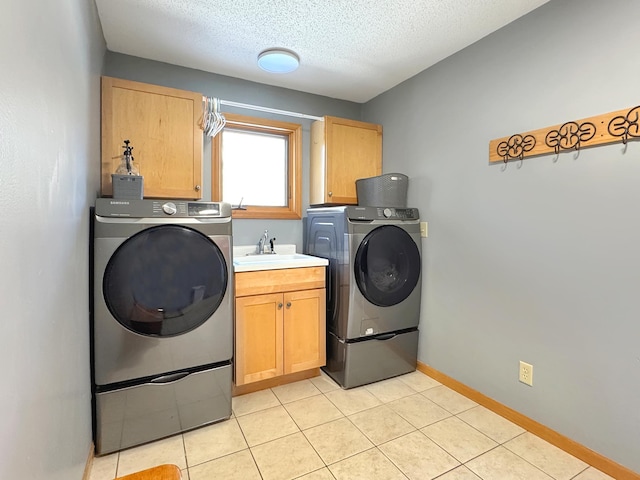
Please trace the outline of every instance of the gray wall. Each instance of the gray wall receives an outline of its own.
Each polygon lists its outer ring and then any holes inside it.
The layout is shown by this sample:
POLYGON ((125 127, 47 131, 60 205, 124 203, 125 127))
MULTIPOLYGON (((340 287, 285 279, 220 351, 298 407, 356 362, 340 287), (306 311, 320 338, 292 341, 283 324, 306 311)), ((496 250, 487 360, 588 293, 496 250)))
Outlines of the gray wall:
POLYGON ((550 155, 507 164, 488 165, 488 144, 492 139, 639 105, 640 1, 555 0, 367 103, 363 110, 363 119, 384 124, 384 172, 404 172, 410 176, 409 201, 429 224, 429 237, 423 240, 423 299, 419 360, 640 473, 640 247, 640 142, 631 142, 625 152, 620 144, 561 154, 557 161, 550 155), (518 382, 518 360, 534 364, 533 388, 518 382))
MULTIPOLYGON (((173 65, 111 52, 107 52, 105 64, 105 75, 126 79, 198 92, 225 100, 302 113, 320 117, 326 115, 355 119, 360 119, 361 104, 270 86, 173 65)), ((263 230, 268 229, 271 236, 275 236, 278 244, 297 244, 298 251, 302 251, 302 222, 298 220, 256 220, 238 219, 233 222, 235 245, 256 244, 263 230)), ((252 116, 269 118, 303 124, 303 143, 302 194, 303 214, 309 204, 309 180, 310 120, 270 114, 262 112, 223 106, 222 111, 252 116)), ((204 159, 203 200, 211 200, 211 138, 205 138, 204 147, 204 159)))
POLYGON ((0 225, 0 364, 2 368, 2 392, 0 399, 0 479, 80 479, 89 453, 91 438, 88 281, 89 209, 96 197, 99 178, 99 134, 100 108, 99 79, 105 48, 93 1, 69 0, 63 2, 10 0, 0 2, 0 201, 3 210, 0 225))

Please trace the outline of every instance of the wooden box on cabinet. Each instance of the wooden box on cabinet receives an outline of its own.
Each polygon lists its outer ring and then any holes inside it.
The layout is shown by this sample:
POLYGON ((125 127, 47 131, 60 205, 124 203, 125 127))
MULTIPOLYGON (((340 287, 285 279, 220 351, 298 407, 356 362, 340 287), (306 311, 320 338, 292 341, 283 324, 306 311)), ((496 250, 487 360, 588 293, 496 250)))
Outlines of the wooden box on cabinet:
POLYGON ((382 171, 382 126, 374 124, 334 117, 325 116, 323 120, 315 121, 311 128, 311 156, 310 205, 331 204, 357 204, 355 180, 380 175, 382 171))
POLYGON ((326 314, 325 267, 300 268, 236 273, 235 364, 235 384, 239 386, 284 375, 303 371, 323 366, 326 361, 326 314))
POLYGON ((121 162, 124 140, 130 140, 135 164, 144 178, 144 197, 167 198, 200 199, 202 195, 202 177, 203 133, 198 124, 202 111, 202 94, 193 92, 102 76, 102 136, 101 191, 102 196, 111 196, 113 192, 111 177, 121 162))

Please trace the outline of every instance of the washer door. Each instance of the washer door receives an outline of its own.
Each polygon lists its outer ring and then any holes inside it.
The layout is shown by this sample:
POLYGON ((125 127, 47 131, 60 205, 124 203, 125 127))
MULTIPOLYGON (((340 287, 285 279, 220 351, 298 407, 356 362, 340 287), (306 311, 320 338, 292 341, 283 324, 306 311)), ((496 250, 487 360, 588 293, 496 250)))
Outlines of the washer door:
POLYGON ((396 226, 386 225, 375 229, 365 236, 356 253, 354 264, 354 271, 356 282, 361 293, 368 301, 378 306, 393 306, 403 301, 409 296, 416 286, 420 276, 421 261, 419 251, 415 243, 406 231, 396 226))
POLYGON ((126 328, 138 334, 156 337, 166 337, 180 335, 196 328, 209 319, 219 306, 227 290, 228 272, 226 261, 218 246, 206 236, 190 228, 176 225, 162 225, 147 229, 133 236, 119 246, 110 259, 106 267, 103 279, 103 294, 107 307, 115 319, 126 328))

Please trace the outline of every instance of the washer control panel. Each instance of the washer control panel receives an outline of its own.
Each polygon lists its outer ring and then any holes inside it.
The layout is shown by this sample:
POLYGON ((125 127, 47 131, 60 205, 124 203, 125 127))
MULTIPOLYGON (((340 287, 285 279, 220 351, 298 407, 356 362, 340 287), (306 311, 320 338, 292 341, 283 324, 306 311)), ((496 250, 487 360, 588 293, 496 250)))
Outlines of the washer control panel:
POLYGON ((406 221, 419 219, 419 210, 415 208, 383 207, 357 206, 347 206, 346 209, 347 217, 352 220, 365 221, 382 220, 389 219, 406 221))
POLYGON ((379 217, 391 219, 411 220, 418 219, 418 210, 413 208, 393 208, 390 207, 386 208, 377 208, 377 213, 379 217))
POLYGON ((125 200, 106 198, 100 198, 96 200, 96 206, 95 210, 97 216, 114 217, 153 218, 162 217, 166 218, 173 217, 178 217, 183 218, 188 217, 211 218, 231 216, 231 207, 228 203, 220 202, 193 202, 177 200, 125 200))
POLYGON ((221 210, 220 203, 212 202, 197 202, 177 201, 173 200, 169 201, 158 200, 158 201, 153 200, 152 211, 152 216, 199 217, 217 217, 221 216, 221 210))

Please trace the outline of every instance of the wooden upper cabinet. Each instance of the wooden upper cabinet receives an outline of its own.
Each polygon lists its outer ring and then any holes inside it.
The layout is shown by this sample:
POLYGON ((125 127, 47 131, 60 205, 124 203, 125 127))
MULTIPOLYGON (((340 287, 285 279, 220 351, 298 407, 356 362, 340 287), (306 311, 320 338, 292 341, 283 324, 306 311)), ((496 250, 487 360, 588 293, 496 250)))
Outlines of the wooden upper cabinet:
POLYGON ((325 116, 323 120, 313 122, 311 129, 311 160, 310 205, 331 204, 357 204, 357 198, 355 180, 380 175, 382 171, 382 126, 353 120, 325 116))
POLYGON ((108 77, 102 77, 102 149, 101 172, 101 195, 112 196, 112 175, 122 160, 124 140, 130 140, 133 151, 134 162, 144 179, 144 197, 190 199, 200 199, 202 195, 202 177, 203 133, 198 124, 202 114, 202 94, 198 93, 108 77))

